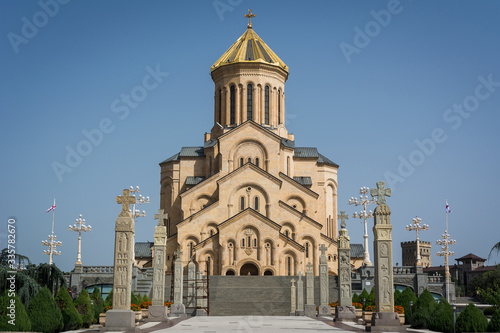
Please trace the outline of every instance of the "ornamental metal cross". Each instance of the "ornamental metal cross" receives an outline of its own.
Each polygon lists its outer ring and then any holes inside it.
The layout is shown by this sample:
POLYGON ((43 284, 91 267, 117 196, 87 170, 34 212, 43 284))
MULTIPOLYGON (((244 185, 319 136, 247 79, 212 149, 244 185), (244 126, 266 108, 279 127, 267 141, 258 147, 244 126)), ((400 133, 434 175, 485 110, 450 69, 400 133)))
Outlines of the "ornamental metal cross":
POLYGON ((320 252, 321 250, 321 255, 325 255, 325 253, 327 249, 324 244, 320 244, 322 245, 319 247, 320 252))
POLYGON ((346 223, 345 220, 350 218, 345 213, 345 211, 341 211, 341 214, 338 215, 338 218, 341 219, 341 227, 344 229, 346 227, 346 223))
POLYGON ((163 209, 159 209, 158 212, 159 212, 158 214, 154 214, 154 218, 155 220, 158 219, 158 226, 164 226, 164 220, 167 219, 168 219, 168 213, 164 213, 164 211, 163 209))
POLYGON ((130 204, 132 204, 136 203, 136 197, 134 196, 130 196, 130 191, 129 189, 125 189, 123 190, 123 194, 122 196, 118 196, 116 197, 116 201, 118 204, 122 204, 122 210, 119 216, 131 216, 130 211, 130 204))
POLYGON ((252 28, 251 19, 252 18, 256 16, 255 14, 251 13, 251 9, 248 9, 248 14, 246 14, 243 16, 249 19, 248 26, 246 27, 251 28, 252 28))
POLYGON ((377 200, 377 204, 385 204, 386 200, 385 196, 391 197, 392 192, 391 188, 385 188, 385 183, 384 181, 380 181, 376 183, 377 188, 372 188, 370 192, 371 196, 373 197, 377 197, 376 202, 377 200))

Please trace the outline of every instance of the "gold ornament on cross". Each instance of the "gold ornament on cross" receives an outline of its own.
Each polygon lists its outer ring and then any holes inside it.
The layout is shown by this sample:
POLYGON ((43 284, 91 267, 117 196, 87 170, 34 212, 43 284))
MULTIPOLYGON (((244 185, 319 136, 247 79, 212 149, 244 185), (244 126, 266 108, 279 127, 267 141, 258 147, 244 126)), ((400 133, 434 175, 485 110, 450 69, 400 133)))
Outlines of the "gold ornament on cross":
POLYGON ((255 17, 256 15, 252 13, 251 14, 251 9, 248 9, 248 14, 245 14, 244 17, 248 18, 249 21, 248 24, 247 28, 252 29, 251 18, 255 17))

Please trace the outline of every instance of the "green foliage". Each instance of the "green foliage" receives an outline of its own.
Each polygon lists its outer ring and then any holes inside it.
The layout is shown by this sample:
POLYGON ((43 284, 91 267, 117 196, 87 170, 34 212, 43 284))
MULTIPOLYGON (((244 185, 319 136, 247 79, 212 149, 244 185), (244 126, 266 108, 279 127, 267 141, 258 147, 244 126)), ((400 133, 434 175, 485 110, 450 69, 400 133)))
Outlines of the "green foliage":
POLYGON ((479 289, 486 290, 489 288, 494 289, 495 285, 500 285, 500 265, 497 265, 496 269, 492 271, 487 272, 479 276, 477 276, 470 280, 468 284, 467 295, 475 295, 479 289))
POLYGON ((433 318, 429 325, 429 329, 439 332, 453 332, 453 310, 450 304, 446 300, 445 298, 442 298, 436 306, 434 312, 433 318))
POLYGON ((357 302, 362 303, 362 298, 360 301, 360 296, 358 294, 354 293, 352 297, 352 303, 356 303, 357 302))
POLYGON ((375 305, 375 288, 372 288, 370 293, 366 299, 366 305, 375 305))
POLYGON ((106 298, 104 302, 104 305, 105 307, 112 306, 113 300, 113 291, 112 289, 106 298))
POLYGON ((396 289, 394 293, 394 305, 400 305, 400 306, 402 305, 398 303, 399 301, 399 299, 401 295, 401 291, 396 289))
POLYGON ((83 321, 81 316, 76 309, 71 297, 66 288, 61 288, 56 296, 55 300, 58 307, 61 311, 64 327, 63 325, 63 330, 74 330, 78 329, 82 327, 83 321))
POLYGON ((494 283, 494 285, 491 289, 489 286, 486 290, 479 288, 479 294, 485 303, 492 305, 493 305, 498 308, 500 308, 500 285, 496 283, 494 283))
POLYGON ((456 321, 456 332, 485 332, 488 326, 488 322, 486 317, 484 315, 473 303, 469 303, 465 309, 461 312, 456 321))
POLYGON ((491 318, 487 329, 488 332, 500 332, 500 309, 497 309, 496 311, 491 318))
POLYGON ((500 253, 500 242, 499 242, 495 244, 490 251, 489 256, 488 254, 488 259, 490 259, 492 254, 492 253, 496 252, 497 254, 500 253))
POLYGON ((61 331, 63 327, 63 319, 61 313, 54 300, 49 289, 44 287, 37 293, 30 303, 28 314, 31 321, 31 330, 37 332, 52 333, 61 331))
POLYGON ((21 301, 16 294, 6 291, 0 298, 0 331, 31 331, 31 323, 24 306, 21 301))
POLYGON ((367 291, 365 290, 367 289, 363 289, 362 293, 359 296, 359 298, 362 304, 363 300, 364 299, 362 298, 367 299, 369 295, 367 291))
POLYGON ((417 298, 415 294, 411 288, 407 287, 401 293, 398 298, 397 303, 395 302, 396 305, 399 305, 403 307, 405 312, 405 321, 408 325, 411 321, 411 316, 412 312, 410 309, 410 300, 416 306, 417 298))
POLYGON ((131 304, 141 305, 140 304, 142 303, 132 291, 131 293, 131 304))
POLYGON ((435 307, 436 307, 436 303, 431 293, 426 289, 425 289, 417 300, 413 310, 413 315, 410 321, 412 328, 428 328, 433 319, 435 307))
POLYGON ((103 312, 104 310, 104 301, 100 292, 100 290, 98 287, 94 287, 94 289, 90 297, 93 302, 94 316, 94 321, 97 323, 99 320, 99 314, 103 312))
POLYGON ((78 312, 81 316, 83 321, 83 325, 84 327, 88 327, 92 324, 94 317, 94 310, 91 304, 89 295, 87 290, 85 288, 78 296, 74 302, 76 308, 78 312))
POLYGON ((149 302, 152 300, 146 295, 148 294, 144 294, 143 298, 142 296, 142 302, 140 303, 145 302, 149 302))

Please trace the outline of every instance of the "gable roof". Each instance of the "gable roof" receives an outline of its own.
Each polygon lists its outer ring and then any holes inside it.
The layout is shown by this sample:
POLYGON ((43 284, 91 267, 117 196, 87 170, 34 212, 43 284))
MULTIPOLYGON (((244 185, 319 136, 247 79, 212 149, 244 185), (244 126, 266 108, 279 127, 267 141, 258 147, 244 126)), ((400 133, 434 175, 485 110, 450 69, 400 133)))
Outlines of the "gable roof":
POLYGON ((223 182, 223 181, 232 176, 240 172, 249 168, 252 169, 258 173, 259 173, 281 186, 282 182, 282 181, 274 176, 263 169, 250 162, 246 162, 243 166, 239 167, 226 175, 223 177, 217 180, 217 183, 223 182))
POLYGON ((471 260, 482 261, 486 261, 486 259, 481 258, 476 255, 470 253, 460 258, 454 259, 457 261, 471 260))
POLYGON ((148 257, 152 257, 152 253, 151 248, 152 247, 154 246, 154 242, 136 242, 134 247, 135 257, 143 257, 141 258, 148 257))
POLYGON ((364 248, 362 244, 350 244, 350 257, 361 258, 365 257, 364 256, 364 248))
POLYGON ((217 225, 217 229, 220 230, 221 227, 224 227, 228 225, 232 222, 236 220, 245 215, 251 214, 258 218, 261 221, 265 223, 273 228, 278 231, 281 230, 282 226, 271 220, 253 209, 249 207, 250 208, 247 208, 235 215, 217 225))
POLYGON ((307 176, 299 177, 294 175, 293 180, 300 184, 304 186, 312 186, 312 182, 311 177, 307 176))
POLYGON ((297 210, 291 206, 280 200, 279 203, 279 205, 291 212, 298 217, 303 218, 308 222, 316 227, 321 230, 323 226, 323 225, 309 217, 303 213, 297 210))
POLYGON ((160 165, 168 162, 175 161, 179 161, 181 156, 182 157, 203 157, 205 156, 204 151, 204 147, 182 147, 180 152, 159 163, 160 165))
POLYGON ((286 180, 290 183, 298 188, 303 191, 307 193, 315 198, 319 198, 319 194, 315 192, 296 181, 296 180, 289 177, 285 174, 281 172, 280 171, 279 176, 286 180))
POLYGON ((319 153, 316 147, 296 147, 294 151, 294 158, 315 158, 317 159, 317 163, 331 165, 337 167, 339 167, 339 165, 335 163, 323 155, 319 153))

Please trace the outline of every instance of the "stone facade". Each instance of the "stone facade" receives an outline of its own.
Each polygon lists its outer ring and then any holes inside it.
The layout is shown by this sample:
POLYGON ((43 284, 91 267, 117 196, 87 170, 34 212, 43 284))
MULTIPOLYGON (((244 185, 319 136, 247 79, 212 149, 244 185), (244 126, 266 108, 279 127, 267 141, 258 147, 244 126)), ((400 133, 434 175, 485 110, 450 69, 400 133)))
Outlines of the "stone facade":
POLYGON ((200 269, 212 275, 297 275, 299 271, 304 272, 307 263, 312 262, 315 276, 319 274, 319 244, 326 244, 328 259, 328 274, 337 275, 337 165, 313 148, 296 147, 294 135, 289 133, 285 126, 285 82, 288 77, 288 68, 257 35, 250 27, 230 49, 212 67, 211 74, 215 85, 213 126, 210 133, 205 133, 203 145, 199 147, 183 147, 181 151, 161 163, 161 208, 169 215, 166 223, 168 238, 166 268, 170 269, 174 252, 179 246, 184 253, 182 259, 185 270, 191 256, 200 269), (247 56, 240 56, 240 52, 246 52, 247 56))
MULTIPOLYGON (((412 266, 416 265, 417 259, 417 245, 416 241, 407 241, 405 242, 401 242, 402 256, 402 266, 412 266)), ((425 241, 420 241, 419 244, 420 252, 422 267, 426 268, 432 266, 431 254, 431 250, 432 246, 431 242, 425 241)))

